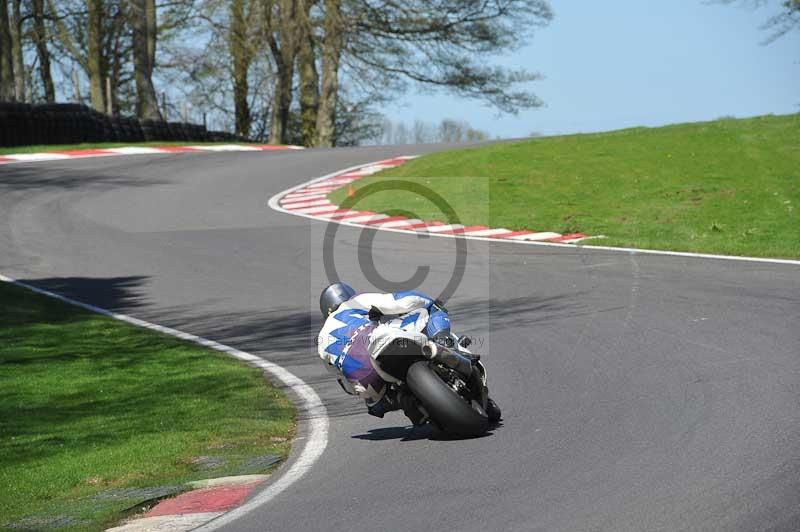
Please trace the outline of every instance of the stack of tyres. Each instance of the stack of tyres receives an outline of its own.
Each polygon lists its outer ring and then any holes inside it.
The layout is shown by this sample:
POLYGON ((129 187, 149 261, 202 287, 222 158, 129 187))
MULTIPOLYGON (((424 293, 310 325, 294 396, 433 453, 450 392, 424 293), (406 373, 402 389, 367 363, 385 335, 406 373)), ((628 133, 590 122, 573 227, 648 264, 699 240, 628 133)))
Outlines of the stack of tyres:
POLYGON ((104 119, 104 115, 92 110, 89 113, 90 124, 87 130, 87 142, 103 142, 107 137, 105 137, 104 119))
POLYGON ((4 146, 17 146, 29 144, 33 140, 31 137, 31 113, 29 105, 15 102, 0 102, 0 125, 2 144, 4 146))
POLYGON ((69 142, 64 131, 64 122, 62 117, 56 104, 48 104, 37 106, 34 116, 33 122, 37 124, 35 131, 36 140, 34 144, 65 144, 69 142))
POLYGON ((186 123, 179 123, 181 140, 184 141, 189 141, 193 140, 191 133, 190 124, 186 123))
POLYGON ((10 107, 12 104, 5 102, 0 102, 0 146, 11 146, 14 138, 13 133, 16 129, 16 125, 14 119, 13 111, 10 107))
POLYGON ((140 142, 146 140, 142 130, 140 121, 135 118, 130 118, 131 138, 131 142, 140 142))
POLYGON ((111 134, 108 141, 113 142, 123 142, 125 141, 122 123, 117 116, 109 119, 109 123, 111 134))
POLYGON ((44 144, 59 144, 115 142, 168 141, 197 142, 202 141, 225 141, 244 140, 239 137, 226 132, 208 131, 205 126, 179 122, 171 123, 147 120, 140 121, 135 118, 109 117, 82 104, 45 104, 32 106, 24 103, 8 102, 0 102, 0 146, 14 146, 44 144))
POLYGON ((17 103, 18 129, 18 139, 19 145, 29 145, 41 143, 37 137, 34 123, 32 105, 21 103, 17 103))
POLYGON ((113 121, 118 132, 118 138, 120 142, 132 142, 131 128, 128 119, 120 117, 115 117, 113 121))
POLYGON ((141 120, 139 123, 142 134, 145 141, 151 141, 155 140, 154 135, 153 125, 153 121, 149 120, 141 120))

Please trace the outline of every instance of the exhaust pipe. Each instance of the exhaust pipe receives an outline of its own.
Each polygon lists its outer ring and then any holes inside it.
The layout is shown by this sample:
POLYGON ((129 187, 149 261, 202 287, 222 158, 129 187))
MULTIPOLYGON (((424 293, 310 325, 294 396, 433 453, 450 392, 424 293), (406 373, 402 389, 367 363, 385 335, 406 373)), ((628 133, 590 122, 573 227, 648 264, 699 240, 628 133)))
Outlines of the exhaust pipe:
POLYGON ((436 362, 440 363, 457 372, 464 377, 468 379, 471 375, 473 370, 472 361, 468 358, 448 348, 439 345, 432 341, 428 341, 423 345, 422 350, 424 356, 436 362))

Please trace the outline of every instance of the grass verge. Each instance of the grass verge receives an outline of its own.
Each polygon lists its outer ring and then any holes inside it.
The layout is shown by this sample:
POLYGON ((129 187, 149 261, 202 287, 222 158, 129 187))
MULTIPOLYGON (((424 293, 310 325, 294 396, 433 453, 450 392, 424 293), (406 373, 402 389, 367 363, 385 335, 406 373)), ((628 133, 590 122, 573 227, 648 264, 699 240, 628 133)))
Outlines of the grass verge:
POLYGON ((294 428, 294 409, 284 394, 266 383, 261 373, 219 353, 93 314, 0 281, 0 505, 0 529, 102 530, 125 516, 126 512, 146 498, 144 487, 183 486, 187 481, 236 474, 265 472, 264 460, 253 459, 270 455, 286 458, 294 428))
MULTIPOLYGON (((459 215, 463 224, 607 236, 586 244, 766 257, 800 258, 800 114, 672 125, 658 128, 637 128, 603 133, 541 138, 429 155, 356 182, 356 189, 377 181, 399 178, 427 186, 447 199, 459 215)), ((361 201, 355 208, 391 214, 401 208, 427 220, 443 218, 437 207, 415 194, 394 190, 374 194, 361 201)), ((341 189, 331 194, 332 202, 342 203, 347 191, 341 189)))
MULTIPOLYGON (((141 147, 176 146, 193 145, 202 146, 207 145, 211 146, 232 144, 231 142, 204 142, 182 141, 149 141, 145 142, 113 142, 87 143, 56 145, 33 145, 27 146, 5 147, 0 148, 0 156, 5 155, 33 153, 42 153, 59 151, 94 149, 102 149, 134 146, 141 147)), ((240 142, 233 142, 234 144, 244 144, 240 142)))

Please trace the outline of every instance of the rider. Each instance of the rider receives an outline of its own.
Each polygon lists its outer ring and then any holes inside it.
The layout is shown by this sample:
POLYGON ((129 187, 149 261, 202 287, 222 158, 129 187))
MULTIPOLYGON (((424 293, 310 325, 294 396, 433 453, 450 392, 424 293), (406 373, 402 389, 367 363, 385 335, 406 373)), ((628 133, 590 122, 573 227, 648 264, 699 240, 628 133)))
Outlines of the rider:
MULTIPOLYGON (((450 347, 454 345, 448 313, 442 304, 417 291, 407 291, 392 293, 364 293, 356 295, 355 289, 344 283, 334 283, 323 290, 320 297, 320 309, 326 320, 318 337, 318 353, 329 368, 334 369, 339 376, 338 381, 347 393, 362 396, 365 400, 370 414, 382 418, 384 413, 402 408, 408 417, 416 424, 425 423, 425 417, 417 407, 415 399, 409 394, 395 393, 373 369, 368 351, 370 343, 370 334, 377 326, 380 319, 386 317, 390 325, 404 330, 424 333, 429 339, 450 347)), ((465 336, 460 342, 463 347, 468 346, 468 340, 465 336)))

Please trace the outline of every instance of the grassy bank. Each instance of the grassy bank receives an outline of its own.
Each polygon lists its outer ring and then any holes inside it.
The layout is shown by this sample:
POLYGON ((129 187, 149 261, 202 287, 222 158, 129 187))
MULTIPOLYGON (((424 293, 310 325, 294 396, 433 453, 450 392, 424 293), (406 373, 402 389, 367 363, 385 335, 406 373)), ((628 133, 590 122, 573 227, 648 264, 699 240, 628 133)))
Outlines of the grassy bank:
MULTIPOLYGON (((604 239, 586 242, 590 244, 756 256, 800 258, 800 114, 673 125, 659 128, 637 128, 605 133, 543 138, 429 155, 357 182, 357 188, 376 181, 401 178, 430 187, 451 202, 464 224, 608 236, 604 239)), ((358 204, 359 209, 390 213, 397 209, 410 210, 424 219, 443 219, 435 206, 413 194, 394 191, 374 194, 358 204)), ((344 189, 331 194, 335 202, 344 200, 344 189)))
POLYGON ((282 392, 266 384, 261 373, 218 353, 102 317, 0 282, 0 505, 0 529, 22 529, 101 530, 125 516, 130 509, 158 493, 144 488, 161 487, 166 492, 180 490, 186 481, 236 474, 265 472, 270 467, 268 454, 285 459, 294 425, 294 410, 282 392))
MULTIPOLYGON (((71 150, 100 149, 114 148, 132 146, 142 147, 155 146, 179 146, 190 145, 194 146, 231 144, 230 142, 205 142, 183 141, 150 141, 146 142, 113 142, 87 143, 56 145, 39 145, 8 147, 0 147, 0 156, 13 154, 36 153, 71 150)), ((234 142, 233 144, 243 144, 239 142, 234 142)))

